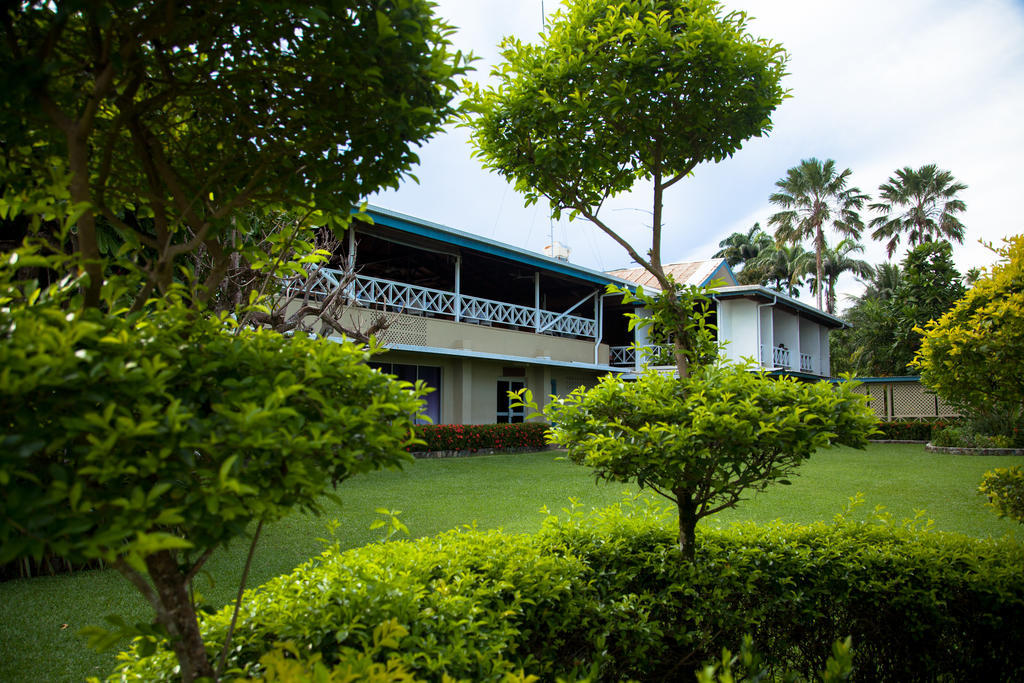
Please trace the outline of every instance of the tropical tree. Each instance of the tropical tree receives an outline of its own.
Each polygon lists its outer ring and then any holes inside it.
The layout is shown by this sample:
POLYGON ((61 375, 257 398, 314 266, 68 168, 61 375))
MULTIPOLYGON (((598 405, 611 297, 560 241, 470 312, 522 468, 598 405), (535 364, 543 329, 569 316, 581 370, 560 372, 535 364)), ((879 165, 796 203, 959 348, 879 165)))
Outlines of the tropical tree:
POLYGON ((769 224, 775 226, 776 242, 794 244, 807 239, 811 241, 815 255, 815 290, 818 308, 822 308, 822 286, 825 282, 823 263, 826 248, 825 231, 829 226, 839 234, 857 239, 864 226, 858 213, 867 197, 856 187, 847 187, 851 172, 849 168, 837 173, 834 160, 821 161, 810 157, 788 171, 786 176, 775 183, 780 190, 770 196, 770 202, 784 209, 769 218, 769 224))
POLYGON ((341 229, 349 222, 352 207, 380 187, 394 186, 418 159, 412 149, 436 134, 455 111, 451 101, 458 89, 455 79, 466 71, 466 58, 450 49, 450 27, 436 21, 428 0, 351 0, 297 4, 280 0, 261 3, 258 9, 225 0, 194 1, 84 2, 31 0, 4 4, 0 60, 4 65, 4 97, 0 99, 0 129, 4 143, 0 216, 31 215, 36 223, 56 219, 57 240, 71 240, 83 259, 86 305, 96 306, 104 275, 99 222, 104 221, 126 249, 123 255, 145 274, 139 305, 155 292, 166 292, 200 250, 211 263, 195 296, 203 302, 214 294, 245 234, 238 234, 240 212, 290 210, 341 229))
POLYGON ((913 364, 921 371, 922 380, 939 395, 971 416, 981 419, 991 414, 1011 417, 1013 425, 1020 419, 1024 402, 1024 263, 1024 235, 1010 238, 999 251, 1001 261, 977 281, 973 287, 942 316, 922 326, 924 340, 913 364))
POLYGON ((762 252, 770 249, 774 241, 772 237, 762 229, 759 223, 755 223, 747 232, 736 232, 719 242, 720 250, 714 254, 714 258, 725 258, 729 266, 735 268, 739 266, 745 268, 745 264, 754 259, 762 252))
POLYGON ((876 299, 885 301, 892 298, 902 283, 902 271, 898 265, 890 262, 873 265, 870 271, 857 280, 865 287, 863 294, 854 298, 855 302, 862 302, 868 300, 876 299))
POLYGON ((910 364, 921 343, 921 332, 916 329, 941 316, 964 294, 961 277, 952 260, 952 248, 948 242, 927 242, 912 249, 903 260, 897 276, 893 267, 878 266, 866 290, 843 315, 853 327, 830 335, 833 361, 837 371, 847 371, 864 376, 886 376, 916 374, 916 370, 910 364))
POLYGON ((801 244, 785 245, 772 244, 749 263, 737 276, 742 284, 761 284, 798 298, 804 277, 814 270, 814 253, 807 251, 801 244))
MULTIPOLYGON (((786 55, 779 45, 750 36, 745 14, 725 11, 716 0, 571 0, 551 19, 537 46, 509 37, 501 45, 505 63, 495 70, 497 86, 473 91, 472 141, 484 165, 511 180, 530 204, 546 197, 555 217, 564 212, 584 217, 622 246, 632 258, 656 278, 664 299, 673 304, 680 298, 676 284, 664 272, 661 251, 665 191, 684 179, 701 163, 722 160, 734 154, 747 139, 765 134, 771 127, 769 117, 785 96, 781 85, 786 55), (598 215, 605 200, 633 188, 638 181, 650 182, 652 227, 650 248, 637 248, 598 215)), ((673 341, 679 376, 687 374, 688 311, 663 320, 673 341)))
POLYGON ((944 239, 963 244, 965 227, 956 215, 966 211, 966 204, 955 195, 967 189, 967 185, 956 181, 949 171, 941 170, 934 164, 927 164, 916 170, 907 166, 899 170, 878 188, 881 200, 870 205, 871 209, 880 214, 870 221, 870 227, 874 228, 872 238, 876 240, 888 240, 886 247, 888 255, 892 256, 899 244, 902 235, 906 233, 910 247, 935 239, 944 239))
MULTIPOLYGON (((867 276, 873 272, 872 265, 861 259, 854 258, 852 255, 856 253, 863 253, 864 249, 863 245, 849 238, 843 238, 834 248, 826 246, 822 259, 822 264, 826 294, 826 312, 835 313, 836 296, 835 287, 840 276, 845 273, 851 272, 861 276, 867 276)), ((812 285, 817 288, 817 281, 812 278, 812 285)))

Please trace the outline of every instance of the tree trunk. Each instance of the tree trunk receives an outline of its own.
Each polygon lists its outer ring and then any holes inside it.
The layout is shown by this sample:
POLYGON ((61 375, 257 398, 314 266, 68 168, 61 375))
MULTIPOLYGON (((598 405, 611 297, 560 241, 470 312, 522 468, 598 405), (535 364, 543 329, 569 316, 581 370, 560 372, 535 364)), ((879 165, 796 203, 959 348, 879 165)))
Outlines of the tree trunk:
POLYGON ((695 554, 695 529, 697 521, 697 507, 689 493, 684 489, 678 488, 673 491, 677 501, 679 522, 679 548, 685 560, 693 562, 695 554))
POLYGON ((146 556, 146 566, 158 596, 157 619, 167 630, 173 648, 180 665, 182 681, 189 683, 199 677, 214 678, 214 671, 205 650, 194 609, 188 594, 186 577, 179 567, 174 555, 169 551, 165 550, 146 556))
MULTIPOLYGON (((99 257, 98 241, 96 231, 95 214, 91 206, 77 219, 78 247, 84 262, 84 269, 90 279, 84 293, 85 307, 95 307, 99 305, 103 275, 99 257)), ((89 187, 88 148, 88 140, 76 126, 66 134, 69 157, 69 169, 72 174, 69 190, 73 204, 87 203, 91 204, 91 195, 89 187)))

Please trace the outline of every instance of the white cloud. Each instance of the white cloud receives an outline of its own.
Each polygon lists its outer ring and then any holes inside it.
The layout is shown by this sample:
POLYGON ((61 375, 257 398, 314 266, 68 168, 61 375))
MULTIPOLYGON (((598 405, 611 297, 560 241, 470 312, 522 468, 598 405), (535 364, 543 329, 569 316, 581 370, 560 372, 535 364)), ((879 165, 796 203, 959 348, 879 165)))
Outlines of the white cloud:
MULTIPOLYGON (((729 8, 749 11, 752 33, 782 43, 791 55, 786 85, 793 93, 773 117, 774 129, 767 138, 751 140, 731 160, 699 167, 692 177, 678 184, 666 199, 664 260, 710 257, 724 237, 772 214, 767 198, 787 169, 806 157, 834 158, 840 168, 851 167, 855 184, 870 194, 899 167, 936 163, 970 186, 964 194, 968 243, 955 251, 960 269, 992 263, 993 257, 977 240, 997 241, 1009 234, 1024 232, 1024 222, 1016 211, 1021 186, 1019 166, 1024 153, 1024 5, 1006 0, 966 3, 949 0, 868 0, 856 3, 754 0, 726 3, 729 8)), ((439 137, 421 149, 420 186, 411 183, 371 199, 375 204, 539 251, 548 241, 547 207, 527 207, 503 179, 482 169, 470 155, 466 131, 457 129, 439 137)), ((498 58, 497 43, 507 33, 532 42, 541 28, 540 1, 441 0, 437 13, 460 28, 453 38, 458 48, 481 55, 473 80, 483 80, 498 58)), ((588 224, 562 220, 555 227, 555 238, 570 245, 574 262, 601 270, 626 265, 629 260, 622 248, 588 224)), ((602 214, 645 251, 649 242, 649 196, 639 191, 610 202, 602 214)), ((876 262, 886 258, 881 244, 868 241, 866 259, 876 262)), ((556 2, 547 0, 546 11, 554 12, 556 2)), ((849 292, 853 279, 842 285, 849 292)))

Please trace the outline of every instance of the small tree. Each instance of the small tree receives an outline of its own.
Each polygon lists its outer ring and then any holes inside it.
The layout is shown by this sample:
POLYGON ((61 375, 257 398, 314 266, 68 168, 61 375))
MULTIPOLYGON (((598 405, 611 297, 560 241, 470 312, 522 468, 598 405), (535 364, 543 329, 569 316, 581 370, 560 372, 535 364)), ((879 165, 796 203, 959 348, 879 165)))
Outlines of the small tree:
MULTIPOLYGON (((294 509, 317 511, 326 489, 356 474, 405 462, 421 388, 413 391, 366 366, 370 353, 366 348, 312 339, 300 333, 289 338, 265 329, 239 329, 230 314, 205 315, 182 304, 177 289, 136 313, 112 316, 94 308, 75 308, 77 283, 69 278, 41 291, 34 283, 14 280, 15 267, 40 263, 35 256, 22 250, 6 258, 0 272, 0 509, 0 563, 51 552, 74 561, 102 558, 132 582, 155 609, 158 632, 170 640, 186 681, 216 673, 204 646, 188 587, 214 549, 294 509)), ((121 298, 109 283, 101 291, 101 300, 113 308, 121 298)))
POLYGON ((862 448, 876 420, 864 397, 853 392, 854 383, 803 383, 787 378, 771 378, 748 367, 724 364, 698 366, 683 380, 650 372, 631 383, 608 375, 593 389, 578 389, 565 398, 548 403, 543 412, 552 424, 549 440, 567 449, 571 461, 593 467, 597 478, 612 481, 634 481, 675 503, 678 509, 680 550, 687 559, 693 559, 695 526, 700 519, 736 505, 744 493, 763 490, 773 482, 789 483, 786 478, 818 449, 841 444, 862 448))
MULTIPOLYGON (((548 25, 540 45, 529 45, 508 37, 502 44, 505 63, 495 70, 498 88, 474 91, 473 145, 486 166, 511 180, 531 203, 546 197, 556 218, 563 212, 583 216, 624 248, 631 258, 653 275, 668 302, 679 299, 677 287, 667 276, 662 265, 663 193, 688 176, 701 162, 720 161, 734 154, 746 139, 763 135, 771 128, 769 116, 782 101, 785 54, 780 46, 749 35, 745 13, 724 11, 715 0, 569 0, 548 25), (652 183, 652 242, 646 252, 632 245, 598 215, 604 200, 631 189, 640 180, 652 183)), ((666 324, 663 330, 673 339, 679 376, 686 376, 687 329, 666 324)), ((683 320, 688 314, 682 301, 672 319, 683 320)))
POLYGON ((1004 246, 997 250, 1002 259, 941 317, 926 324, 920 330, 924 339, 912 364, 921 371, 922 381, 948 402, 977 417, 1002 413, 1013 421, 1020 419, 1024 396, 1024 263, 1024 236, 1018 235, 1007 240, 1004 246))

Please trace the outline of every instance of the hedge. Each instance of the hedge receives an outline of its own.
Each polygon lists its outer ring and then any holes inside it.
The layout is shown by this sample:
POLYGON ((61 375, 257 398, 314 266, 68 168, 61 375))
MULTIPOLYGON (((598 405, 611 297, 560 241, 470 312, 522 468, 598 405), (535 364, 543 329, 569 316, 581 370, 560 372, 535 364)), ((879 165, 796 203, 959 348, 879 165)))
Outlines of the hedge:
MULTIPOLYGON (((440 680, 444 675, 474 681, 520 680, 523 674, 546 680, 691 680, 702 663, 721 659, 722 646, 735 647, 748 633, 768 663, 770 681, 788 670, 816 679, 836 641, 852 635, 854 680, 1024 680, 1024 550, 1018 543, 839 520, 807 526, 778 524, 699 531, 696 563, 681 563, 671 522, 646 507, 630 514, 616 506, 589 516, 547 521, 538 535, 517 535, 465 529, 419 540, 376 544, 344 552, 332 550, 246 594, 229 659, 230 676, 273 677, 289 664, 352 672, 388 669, 421 680, 440 680)), ((175 661, 166 648, 141 658, 150 645, 138 641, 112 680, 173 680, 175 661)), ((211 653, 220 647, 231 613, 225 609, 204 621, 204 636, 211 653)))
POLYGON ((413 450, 418 449, 426 451, 467 451, 486 449, 529 448, 541 450, 547 447, 545 437, 548 427, 546 423, 516 423, 507 424, 456 425, 452 424, 436 425, 421 425, 416 428, 416 436, 426 442, 426 446, 414 446, 413 450))
POLYGON ((925 441, 931 440, 934 432, 942 429, 951 424, 949 420, 902 420, 898 421, 879 422, 876 426, 881 433, 873 436, 874 439, 887 440, 902 440, 925 441))

